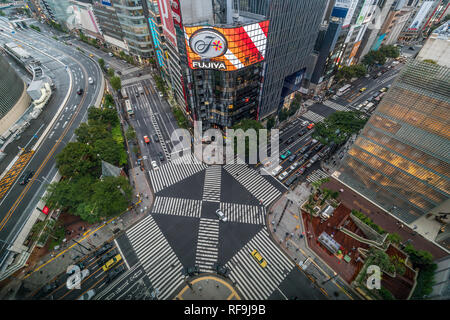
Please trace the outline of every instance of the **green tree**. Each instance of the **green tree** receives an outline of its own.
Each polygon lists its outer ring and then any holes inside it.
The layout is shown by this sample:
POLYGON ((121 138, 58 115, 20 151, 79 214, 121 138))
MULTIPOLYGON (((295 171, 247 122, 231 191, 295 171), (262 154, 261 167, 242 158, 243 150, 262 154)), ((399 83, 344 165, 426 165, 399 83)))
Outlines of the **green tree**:
POLYGON ((105 177, 103 181, 99 181, 93 185, 92 203, 94 204, 95 212, 104 217, 114 216, 126 210, 132 199, 132 190, 126 178, 121 176, 117 177, 105 177))
POLYGON ((267 122, 267 126, 266 124, 268 130, 270 130, 274 127, 275 123, 275 119, 273 116, 269 118, 267 122))
POLYGON ((79 142, 69 142, 66 146, 56 157, 56 165, 60 173, 64 177, 72 177, 87 176, 98 177, 100 174, 100 161, 94 152, 93 147, 79 142))
POLYGON ((102 70, 103 69, 105 68, 105 62, 103 58, 99 58, 98 61, 99 64, 102 70))
POLYGON ((371 247, 368 254, 371 260, 371 264, 373 264, 379 266, 382 270, 390 273, 394 273, 395 271, 395 267, 393 263, 391 261, 388 255, 383 251, 375 248, 376 247, 371 247))
POLYGON ((390 58, 396 58, 400 56, 400 51, 398 47, 391 45, 387 45, 385 46, 381 46, 378 51, 380 51, 385 57, 390 58))
POLYGON ((101 159, 114 165, 119 166, 120 164, 120 157, 122 149, 122 146, 117 144, 113 138, 110 137, 105 139, 95 141, 93 147, 94 145, 94 152, 99 155, 101 159))
POLYGON ((55 209, 59 208, 73 213, 77 210, 78 206, 90 199, 92 191, 92 187, 95 180, 90 176, 84 176, 74 179, 67 179, 56 182, 49 185, 47 194, 45 198, 45 202, 50 208, 55 209))
POLYGON ((114 76, 110 78, 110 82, 113 89, 116 91, 120 90, 122 86, 121 85, 121 81, 120 77, 116 76, 114 76))
POLYGON ((132 128, 134 127, 129 126, 126 132, 126 136, 127 140, 132 140, 136 139, 136 133, 134 129, 132 128))
POLYGON ((114 69, 110 68, 109 68, 107 73, 109 77, 113 77, 115 73, 114 69))
POLYGON ((107 93, 104 98, 105 98, 104 101, 104 107, 116 106, 115 105, 115 104, 113 96, 111 94, 107 93))
POLYGON ((402 238, 396 233, 390 233, 387 238, 389 241, 395 244, 400 244, 402 240, 402 238))
POLYGON ((117 112, 115 109, 106 108, 102 109, 94 107, 90 107, 88 110, 88 121, 89 125, 100 124, 104 125, 109 129, 112 127, 116 126, 120 121, 118 117, 117 112))
POLYGON ((104 126, 96 124, 92 125, 90 125, 86 123, 81 123, 81 124, 75 131, 75 133, 77 137, 77 141, 78 141, 85 144, 88 143, 92 145, 95 141, 103 139, 110 137, 110 134, 104 126))

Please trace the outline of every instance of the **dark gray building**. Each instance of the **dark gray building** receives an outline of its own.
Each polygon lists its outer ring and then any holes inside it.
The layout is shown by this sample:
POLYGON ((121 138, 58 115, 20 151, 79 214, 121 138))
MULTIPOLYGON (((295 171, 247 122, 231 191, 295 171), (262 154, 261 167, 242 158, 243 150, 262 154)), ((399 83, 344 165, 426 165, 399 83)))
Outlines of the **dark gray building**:
POLYGON ((112 4, 108 5, 104 4, 102 0, 95 0, 93 3, 93 10, 96 17, 103 36, 107 44, 114 49, 118 51, 122 50, 129 51, 123 40, 124 33, 123 33, 121 25, 115 9, 112 4))
MULTIPOLYGON (((262 119, 272 114, 276 113, 283 103, 285 97, 282 95, 283 91, 289 93, 282 88, 289 86, 288 79, 301 77, 307 67, 310 56, 313 51, 322 17, 326 8, 327 0, 274 0, 265 2, 268 4, 267 11, 267 16, 270 21, 266 56, 263 74, 264 79, 260 104, 258 119, 262 119)), ((256 6, 249 9, 256 9, 256 6)))

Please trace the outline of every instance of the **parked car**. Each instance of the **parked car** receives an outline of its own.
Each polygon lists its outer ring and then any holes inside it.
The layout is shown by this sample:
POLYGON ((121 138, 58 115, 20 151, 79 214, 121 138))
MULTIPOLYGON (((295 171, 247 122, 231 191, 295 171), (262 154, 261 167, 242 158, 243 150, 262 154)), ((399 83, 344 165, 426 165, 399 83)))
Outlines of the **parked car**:
POLYGON ((153 170, 158 170, 159 168, 156 162, 157 161, 152 160, 154 161, 151 161, 151 163, 153 170))
POLYGON ((226 222, 228 220, 226 216, 225 217, 224 213, 219 209, 216 210, 216 215, 218 216, 220 221, 226 222))

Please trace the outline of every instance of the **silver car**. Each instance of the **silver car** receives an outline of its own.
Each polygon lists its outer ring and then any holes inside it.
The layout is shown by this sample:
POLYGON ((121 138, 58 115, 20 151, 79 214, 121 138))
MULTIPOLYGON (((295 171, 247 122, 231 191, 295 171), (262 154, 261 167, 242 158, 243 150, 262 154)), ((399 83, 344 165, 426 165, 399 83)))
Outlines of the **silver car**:
POLYGON ((228 220, 226 216, 224 214, 220 209, 217 209, 216 212, 217 215, 221 221, 226 222, 228 220))

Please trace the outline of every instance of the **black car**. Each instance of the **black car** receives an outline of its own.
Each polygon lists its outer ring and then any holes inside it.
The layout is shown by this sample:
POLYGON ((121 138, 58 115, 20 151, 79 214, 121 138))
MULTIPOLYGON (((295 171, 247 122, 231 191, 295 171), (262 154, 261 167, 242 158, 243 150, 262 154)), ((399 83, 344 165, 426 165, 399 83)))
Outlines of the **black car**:
POLYGON ((108 272, 106 278, 106 282, 108 283, 114 280, 119 275, 126 270, 125 266, 124 265, 120 265, 113 269, 108 272))
POLYGON ((288 138, 288 139, 285 143, 285 144, 289 144, 293 142, 294 141, 293 137, 292 137, 288 138))
POLYGON ((79 88, 77 91, 78 96, 79 95, 83 94, 84 91, 83 88, 79 88))
POLYGON ((411 50, 415 50, 414 47, 410 47, 407 49, 411 50))
POLYGON ((164 159, 164 156, 162 152, 159 152, 158 156, 159 156, 160 161, 164 161, 165 157, 164 159))
POLYGON ((293 162, 296 158, 298 156, 294 154, 292 155, 288 158, 289 162, 293 162))
POLYGON ((300 130, 300 131, 298 135, 300 136, 304 135, 307 131, 307 129, 304 129, 300 130))
POLYGON ((154 134, 154 140, 155 142, 159 142, 159 138, 157 134, 154 134))
POLYGON ((314 151, 319 151, 323 146, 320 142, 314 149, 314 151))
POLYGON ((33 177, 34 173, 34 171, 28 170, 24 172, 24 173, 21 177, 19 181, 19 184, 23 185, 27 184, 32 177, 33 177))
POLYGON ((285 183, 287 187, 288 185, 288 187, 292 184, 297 180, 298 176, 295 175, 291 176, 285 183))
POLYGON ((101 258, 98 262, 99 265, 103 265, 104 264, 115 256, 116 254, 115 250, 111 250, 113 251, 110 251, 103 256, 101 258))
POLYGON ((114 246, 110 243, 107 243, 105 244, 97 251, 96 256, 102 255, 104 253, 113 247, 114 246))

